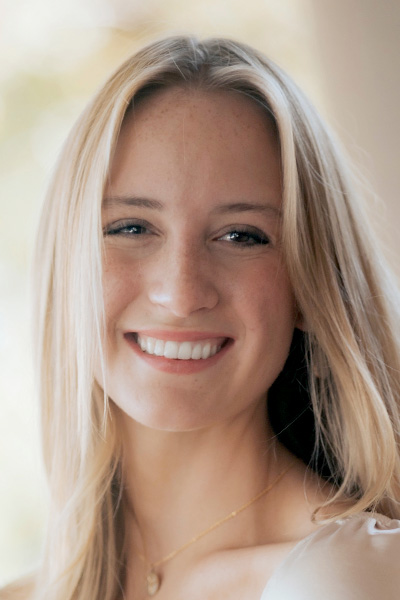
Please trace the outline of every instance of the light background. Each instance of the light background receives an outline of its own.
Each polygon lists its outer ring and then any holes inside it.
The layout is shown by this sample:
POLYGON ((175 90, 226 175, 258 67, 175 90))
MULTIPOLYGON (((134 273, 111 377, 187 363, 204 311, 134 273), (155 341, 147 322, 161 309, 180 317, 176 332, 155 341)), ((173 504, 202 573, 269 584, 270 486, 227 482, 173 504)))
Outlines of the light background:
POLYGON ((0 388, 0 585, 33 567, 37 562, 42 541, 46 511, 46 486, 40 460, 38 421, 31 365, 29 267, 36 224, 45 186, 63 139, 89 97, 120 62, 144 43, 164 34, 192 32, 202 36, 231 36, 258 47, 285 68, 308 94, 337 131, 376 193, 368 192, 369 203, 378 234, 370 243, 376 245, 379 237, 395 270, 400 273, 397 258, 400 243, 397 231, 400 221, 399 189, 400 101, 400 2, 384 0, 168 0, 3 0, 0 8, 0 388))

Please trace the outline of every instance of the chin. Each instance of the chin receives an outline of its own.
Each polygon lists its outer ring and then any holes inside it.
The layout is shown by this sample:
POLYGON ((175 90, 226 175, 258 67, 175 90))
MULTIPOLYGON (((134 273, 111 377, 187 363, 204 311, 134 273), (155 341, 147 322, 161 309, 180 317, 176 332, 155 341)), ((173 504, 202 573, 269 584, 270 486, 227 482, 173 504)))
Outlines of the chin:
POLYGON ((138 401, 132 403, 132 396, 127 403, 117 403, 113 402, 124 421, 128 421, 131 425, 135 423, 154 430, 169 432, 180 432, 193 431, 208 427, 217 421, 217 415, 205 414, 199 410, 199 403, 193 404, 193 397, 178 401, 176 397, 171 401, 165 401, 165 395, 164 399, 157 402, 154 394, 149 398, 142 398, 138 401))

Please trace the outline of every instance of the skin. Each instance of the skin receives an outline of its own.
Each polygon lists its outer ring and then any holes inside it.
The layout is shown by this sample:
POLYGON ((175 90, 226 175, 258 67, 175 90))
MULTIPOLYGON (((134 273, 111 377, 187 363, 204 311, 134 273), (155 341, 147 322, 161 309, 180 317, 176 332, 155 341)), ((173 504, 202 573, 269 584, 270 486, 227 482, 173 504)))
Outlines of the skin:
MULTIPOLYGON (((247 98, 236 93, 173 88, 159 92, 142 103, 125 119, 117 146, 103 209, 103 226, 105 233, 104 285, 107 331, 107 392, 112 399, 124 446, 124 476, 126 481, 128 557, 125 591, 127 599, 144 599, 145 566, 133 549, 145 547, 150 562, 160 559, 244 503, 274 480, 294 459, 276 441, 266 418, 266 392, 283 367, 295 326, 302 326, 282 256, 281 233, 282 188, 279 147, 273 128, 262 109, 247 98), (229 348, 209 366, 195 373, 164 372, 145 361, 127 340, 127 333, 150 329, 175 334, 201 332, 229 338, 229 348), (127 202, 128 197, 156 201, 157 207, 127 202)), ((314 529, 310 515, 322 497, 317 479, 309 475, 305 482, 305 467, 297 461, 286 476, 266 497, 159 568, 163 581, 157 599, 236 598, 258 599, 271 573, 295 543, 314 529)))

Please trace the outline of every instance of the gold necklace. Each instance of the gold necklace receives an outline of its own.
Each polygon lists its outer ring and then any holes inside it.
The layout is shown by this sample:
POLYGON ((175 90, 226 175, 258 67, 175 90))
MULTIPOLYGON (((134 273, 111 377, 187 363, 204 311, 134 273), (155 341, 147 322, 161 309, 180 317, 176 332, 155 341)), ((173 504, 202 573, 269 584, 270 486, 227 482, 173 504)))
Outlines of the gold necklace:
MULTIPOLYGON (((270 491, 296 463, 293 462, 277 476, 275 480, 260 492, 243 505, 238 508, 216 522, 205 530, 192 538, 180 547, 172 551, 164 557, 155 562, 151 562, 147 559, 146 555, 138 554, 138 556, 146 565, 148 571, 146 576, 147 592, 149 596, 154 596, 160 588, 161 584, 161 576, 156 570, 159 566, 173 559, 178 554, 182 552, 208 534, 223 524, 232 519, 242 512, 270 491)), ((141 536, 144 550, 146 553, 143 536, 141 536)))

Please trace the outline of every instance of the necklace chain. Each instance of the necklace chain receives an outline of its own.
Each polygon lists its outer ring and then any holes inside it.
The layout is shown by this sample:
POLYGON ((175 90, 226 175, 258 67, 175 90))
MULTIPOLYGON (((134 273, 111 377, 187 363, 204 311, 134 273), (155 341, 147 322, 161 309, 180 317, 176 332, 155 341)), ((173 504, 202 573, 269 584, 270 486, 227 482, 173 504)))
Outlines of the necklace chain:
MULTIPOLYGON (((172 551, 162 558, 154 562, 150 562, 145 555, 138 553, 138 557, 145 563, 148 569, 148 573, 146 577, 147 583, 147 591, 150 596, 155 595, 160 587, 161 583, 160 576, 156 573, 155 569, 161 565, 169 561, 192 545, 228 521, 234 518, 270 491, 286 474, 296 463, 293 462, 277 476, 274 481, 244 504, 224 517, 220 519, 203 531, 195 536, 178 548, 172 551)), ((144 541, 142 536, 143 547, 144 541)))

